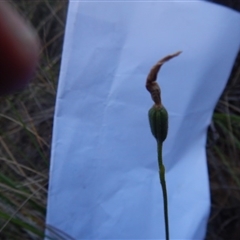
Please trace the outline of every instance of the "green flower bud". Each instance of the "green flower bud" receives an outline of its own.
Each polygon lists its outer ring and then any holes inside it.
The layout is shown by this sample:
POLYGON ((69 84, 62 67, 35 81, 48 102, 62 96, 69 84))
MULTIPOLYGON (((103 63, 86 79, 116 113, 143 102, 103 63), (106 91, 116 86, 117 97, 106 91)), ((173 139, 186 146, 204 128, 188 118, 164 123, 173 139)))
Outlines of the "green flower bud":
POLYGON ((164 143, 162 142, 166 139, 168 130, 168 115, 167 111, 164 107, 164 106, 155 105, 148 111, 149 120, 151 131, 158 143, 164 143))

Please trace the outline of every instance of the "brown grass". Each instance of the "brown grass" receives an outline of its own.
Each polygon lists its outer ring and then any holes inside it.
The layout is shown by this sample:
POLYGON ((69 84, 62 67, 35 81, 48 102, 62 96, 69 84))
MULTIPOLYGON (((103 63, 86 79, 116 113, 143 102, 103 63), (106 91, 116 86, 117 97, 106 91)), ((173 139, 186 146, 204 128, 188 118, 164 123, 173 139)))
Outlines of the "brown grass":
POLYGON ((41 58, 35 78, 25 91, 6 97, 2 97, 0 103, 1 110, 0 119, 0 162, 1 166, 0 181, 0 239, 41 239, 44 231, 48 182, 48 175, 53 117, 55 102, 58 76, 60 65, 65 23, 67 8, 67 1, 60 1, 56 0, 52 1, 33 1, 15 0, 13 4, 33 25, 37 31, 40 37, 42 46, 41 53, 41 58))

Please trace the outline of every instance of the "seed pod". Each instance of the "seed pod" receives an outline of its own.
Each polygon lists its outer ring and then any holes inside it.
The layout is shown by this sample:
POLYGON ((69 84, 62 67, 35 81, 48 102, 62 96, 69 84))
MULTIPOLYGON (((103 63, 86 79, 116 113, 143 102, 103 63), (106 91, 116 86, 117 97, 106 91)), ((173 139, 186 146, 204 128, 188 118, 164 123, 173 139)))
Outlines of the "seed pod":
POLYGON ((162 143, 166 139, 168 130, 168 114, 166 109, 162 105, 160 106, 155 105, 148 111, 149 120, 151 131, 154 137, 156 138, 157 142, 162 143))

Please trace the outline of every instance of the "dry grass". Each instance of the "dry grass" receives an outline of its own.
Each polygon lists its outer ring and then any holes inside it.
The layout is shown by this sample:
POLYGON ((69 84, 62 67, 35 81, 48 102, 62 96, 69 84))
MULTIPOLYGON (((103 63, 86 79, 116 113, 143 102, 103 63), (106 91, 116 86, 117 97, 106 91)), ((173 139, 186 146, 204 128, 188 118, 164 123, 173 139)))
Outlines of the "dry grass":
POLYGON ((240 239, 240 165, 239 161, 240 151, 240 54, 239 54, 232 72, 229 82, 216 107, 213 119, 215 129, 209 132, 208 140, 212 142, 212 143, 208 149, 208 160, 212 202, 211 215, 209 221, 207 240, 214 239, 220 240, 233 239, 240 239))
POLYGON ((67 9, 67 1, 43 1, 45 0, 37 1, 16 0, 12 4, 20 10, 23 15, 32 22, 40 37, 42 46, 41 53, 41 60, 35 78, 24 92, 18 93, 8 97, 1 98, 0 105, 1 109, 0 118, 0 162, 1 166, 0 181, 0 239, 42 239, 45 224, 46 202, 48 183, 48 175, 52 126, 57 84, 64 33, 65 22, 67 9))
MULTIPOLYGON (((0 105, 1 109, 0 118, 0 162, 1 166, 0 181, 0 239, 42 239, 44 228, 48 182, 48 174, 53 116, 61 55, 67 7, 67 0, 42 0, 36 1, 16 0, 12 3, 29 19, 37 30, 42 42, 41 60, 35 78, 25 91, 5 98, 1 98, 0 105)), ((209 142, 208 155, 212 202, 212 210, 208 226, 207 240, 240 239, 240 166, 239 162, 240 150, 240 58, 238 58, 228 85, 217 105, 213 120, 215 128, 209 129, 208 144, 209 142)), ((237 8, 236 1, 226 1, 225 2, 237 8)))

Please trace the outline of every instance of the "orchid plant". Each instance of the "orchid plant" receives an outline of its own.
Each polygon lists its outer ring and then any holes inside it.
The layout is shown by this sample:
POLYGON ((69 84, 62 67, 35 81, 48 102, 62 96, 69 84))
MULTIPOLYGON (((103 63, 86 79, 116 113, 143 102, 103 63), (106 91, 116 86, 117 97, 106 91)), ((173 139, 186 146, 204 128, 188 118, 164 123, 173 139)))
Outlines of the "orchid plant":
POLYGON ((158 156, 159 171, 160 181, 162 187, 164 207, 164 211, 165 229, 166 240, 169 240, 169 230, 168 209, 167 190, 165 178, 165 168, 163 163, 162 154, 162 147, 163 143, 167 136, 168 130, 168 113, 162 103, 161 98, 161 91, 159 86, 157 82, 157 75, 162 65, 167 61, 179 55, 181 53, 180 51, 170 55, 166 56, 155 64, 152 68, 147 78, 146 85, 147 90, 149 91, 154 102, 154 105, 150 109, 148 113, 151 131, 157 142, 158 156))

